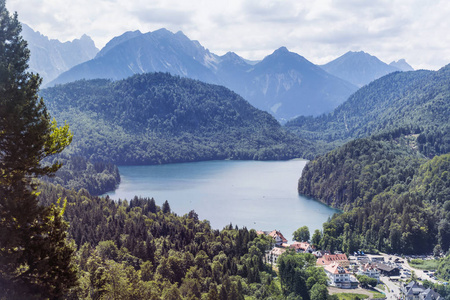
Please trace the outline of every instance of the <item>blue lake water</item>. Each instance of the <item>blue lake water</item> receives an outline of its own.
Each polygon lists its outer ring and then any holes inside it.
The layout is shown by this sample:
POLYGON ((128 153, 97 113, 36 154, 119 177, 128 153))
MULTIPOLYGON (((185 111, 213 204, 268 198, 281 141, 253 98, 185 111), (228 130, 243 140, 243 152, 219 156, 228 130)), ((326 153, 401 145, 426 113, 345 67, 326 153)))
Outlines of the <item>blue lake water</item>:
POLYGON ((167 199, 173 212, 183 215, 192 210, 196 211, 200 219, 208 219, 213 228, 221 229, 226 225, 231 223, 235 226, 251 228, 258 230, 280 230, 288 240, 292 242, 292 233, 298 228, 305 225, 309 227, 312 236, 314 229, 322 229, 322 224, 333 214, 338 211, 309 198, 297 194, 297 182, 307 161, 301 160, 292 160, 288 161, 215 161, 145 166, 120 166, 121 183, 115 191, 107 194, 113 199, 132 199, 135 195, 145 197, 153 197, 159 206, 167 199))

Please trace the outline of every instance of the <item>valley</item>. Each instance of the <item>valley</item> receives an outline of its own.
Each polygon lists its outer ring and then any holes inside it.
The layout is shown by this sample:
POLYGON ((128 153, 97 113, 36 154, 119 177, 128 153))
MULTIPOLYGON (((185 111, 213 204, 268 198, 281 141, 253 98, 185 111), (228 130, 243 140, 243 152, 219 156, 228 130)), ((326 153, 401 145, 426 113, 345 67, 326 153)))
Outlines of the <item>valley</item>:
MULTIPOLYGON (((450 288, 441 282, 450 278, 450 64, 435 70, 415 70, 403 59, 388 64, 364 51, 350 51, 326 63, 316 64, 282 46, 260 60, 249 61, 231 51, 218 56, 182 32, 163 28, 143 33, 138 30, 116 35, 99 50, 89 36, 62 43, 33 30, 7 11, 4 0, 0 0, 0 251, 0 299, 121 299, 338 300, 340 296, 330 294, 329 286, 366 287, 377 282, 358 272, 392 272, 391 266, 368 266, 358 261, 369 253, 373 264, 377 255, 433 255, 437 280, 410 277, 449 300, 450 288)), ((400 284, 404 293, 415 284, 406 279, 400 284)))

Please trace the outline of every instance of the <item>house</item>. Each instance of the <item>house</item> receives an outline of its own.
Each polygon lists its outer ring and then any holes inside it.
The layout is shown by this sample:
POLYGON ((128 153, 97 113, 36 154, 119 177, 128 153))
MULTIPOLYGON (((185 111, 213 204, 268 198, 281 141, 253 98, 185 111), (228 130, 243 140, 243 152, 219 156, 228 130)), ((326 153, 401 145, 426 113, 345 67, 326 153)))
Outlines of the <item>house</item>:
POLYGON ((279 246, 280 247, 284 244, 286 244, 288 248, 289 247, 287 239, 285 239, 281 232, 276 230, 270 231, 265 231, 259 230, 255 232, 258 234, 256 235, 262 235, 271 236, 275 241, 275 246, 279 246))
POLYGON ((330 254, 330 252, 325 250, 316 250, 318 251, 314 251, 312 254, 317 258, 321 258, 322 256, 330 254))
POLYGON ((288 249, 284 248, 274 247, 267 255, 267 260, 268 262, 273 264, 277 264, 278 258, 288 249))
POLYGON ((404 286, 402 290, 403 294, 403 299, 408 300, 439 300, 444 299, 438 293, 433 290, 429 288, 425 289, 425 287, 420 284, 415 282, 416 281, 411 281, 409 284, 404 286))
POLYGON ((400 274, 400 270, 397 266, 393 265, 390 265, 382 263, 378 263, 374 264, 380 272, 380 273, 386 276, 399 276, 400 274))
POLYGON ((290 245, 290 248, 295 250, 298 253, 313 253, 313 247, 307 242, 295 242, 290 245))
POLYGON ((379 282, 380 273, 379 269, 374 265, 367 263, 366 264, 360 265, 360 266, 357 272, 358 275, 365 275, 372 278, 377 279, 379 282))
POLYGON ((340 266, 338 262, 334 262, 332 263, 324 266, 324 269, 327 275, 329 284, 340 288, 350 288, 351 286, 350 273, 341 266, 340 266))
POLYGON ((346 254, 326 254, 319 258, 318 257, 316 264, 324 266, 329 265, 335 262, 339 264, 342 267, 349 267, 350 264, 346 254))
POLYGON ((443 299, 440 295, 440 294, 429 288, 425 290, 419 295, 419 299, 422 300, 439 300, 443 299))
POLYGON ((268 235, 275 239, 275 244, 276 246, 280 246, 284 243, 286 243, 288 242, 280 232, 276 230, 272 230, 268 235))

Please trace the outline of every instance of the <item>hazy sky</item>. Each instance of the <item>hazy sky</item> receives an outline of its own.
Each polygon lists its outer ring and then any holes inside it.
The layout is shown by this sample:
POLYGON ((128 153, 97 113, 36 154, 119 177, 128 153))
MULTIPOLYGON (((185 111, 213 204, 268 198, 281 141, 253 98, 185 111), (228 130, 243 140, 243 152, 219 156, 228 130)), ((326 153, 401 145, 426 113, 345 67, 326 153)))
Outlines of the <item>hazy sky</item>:
POLYGON ((144 33, 164 27, 173 32, 182 31, 191 39, 197 40, 212 52, 219 55, 232 51, 245 58, 258 60, 263 58, 281 46, 285 46, 291 51, 298 53, 314 63, 322 64, 338 57, 348 51, 364 51, 376 56, 387 63, 403 58, 415 68, 438 69, 450 62, 450 0, 317 0, 313 1, 299 0, 228 0, 224 1, 206 0, 26 0, 6 0, 6 6, 11 13, 17 10, 20 21, 47 36, 64 41, 72 40, 86 34, 93 38, 98 48, 102 48, 111 38, 130 30, 139 30, 144 33))

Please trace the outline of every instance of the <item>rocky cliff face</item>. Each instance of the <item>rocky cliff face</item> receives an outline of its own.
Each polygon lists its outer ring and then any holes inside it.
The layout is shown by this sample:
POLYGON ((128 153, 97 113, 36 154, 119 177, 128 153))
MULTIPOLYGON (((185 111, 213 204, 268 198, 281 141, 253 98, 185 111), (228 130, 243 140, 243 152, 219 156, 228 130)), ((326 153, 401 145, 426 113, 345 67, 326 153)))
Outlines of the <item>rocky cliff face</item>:
POLYGON ((71 42, 67 42, 63 43, 58 40, 48 38, 40 33, 35 31, 25 24, 22 24, 22 36, 28 43, 31 55, 29 63, 30 72, 39 73, 43 79, 43 85, 51 81, 61 74, 74 66, 91 59, 94 58, 98 51, 92 39, 88 35, 83 35, 80 39, 76 39, 71 42))

